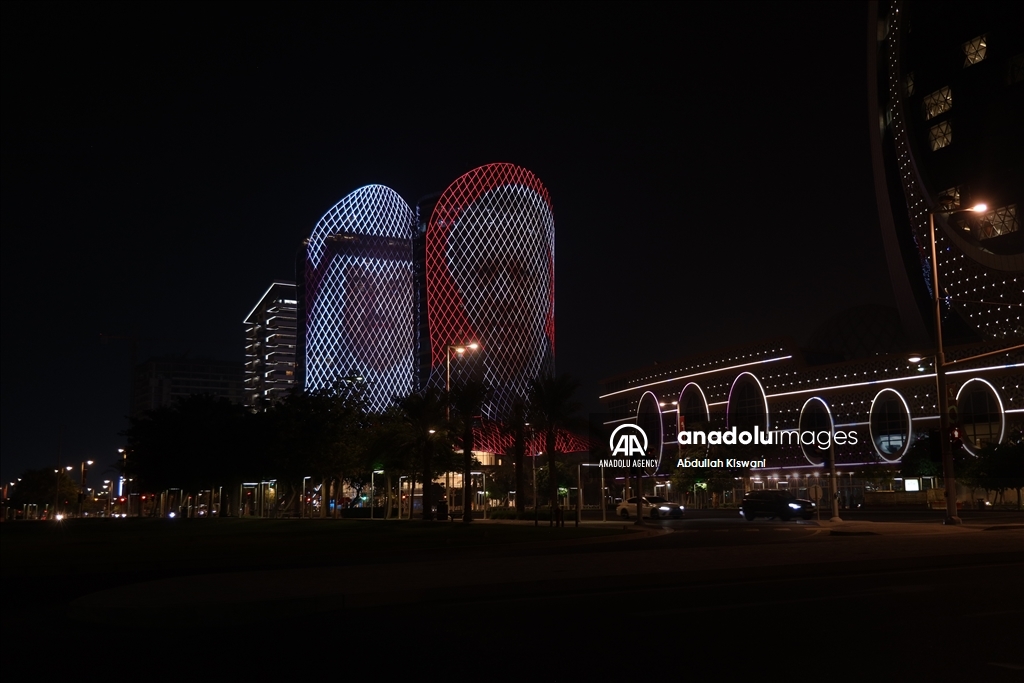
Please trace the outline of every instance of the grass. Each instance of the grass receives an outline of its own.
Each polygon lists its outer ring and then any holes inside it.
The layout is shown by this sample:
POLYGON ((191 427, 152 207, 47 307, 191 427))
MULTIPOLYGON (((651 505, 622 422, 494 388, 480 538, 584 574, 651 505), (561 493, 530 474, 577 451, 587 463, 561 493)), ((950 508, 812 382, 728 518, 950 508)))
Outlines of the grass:
POLYGON ((555 528, 518 524, 348 520, 277 520, 229 518, 205 520, 128 519, 71 520, 63 522, 13 522, 0 524, 0 576, 7 579, 29 576, 81 576, 156 572, 160 574, 323 565, 348 562, 363 556, 400 558, 432 551, 486 549, 508 544, 547 542, 622 534, 616 528, 574 527, 555 528))

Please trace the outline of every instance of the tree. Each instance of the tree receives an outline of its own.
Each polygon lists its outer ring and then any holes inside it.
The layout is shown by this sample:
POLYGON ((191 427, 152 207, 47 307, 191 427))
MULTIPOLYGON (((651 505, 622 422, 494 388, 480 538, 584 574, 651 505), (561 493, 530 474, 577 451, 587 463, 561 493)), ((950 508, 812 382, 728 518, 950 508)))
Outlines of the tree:
POLYGON ((560 431, 569 431, 583 428, 586 424, 579 415, 582 405, 573 398, 579 386, 579 381, 567 375, 563 374, 556 376, 550 375, 530 381, 528 420, 533 428, 544 436, 549 472, 548 482, 549 496, 552 513, 552 525, 554 521, 554 512, 557 506, 557 478, 556 474, 557 451, 557 437, 560 431))
POLYGON ((176 486, 192 491, 247 474, 242 468, 255 466, 247 444, 252 415, 243 407, 209 395, 193 395, 176 401, 173 405, 146 412, 142 417, 132 419, 129 429, 121 433, 128 438, 129 461, 122 464, 138 475, 141 485, 157 491, 176 486))
MULTIPOLYGON (((431 388, 421 393, 412 393, 398 400, 397 406, 400 411, 404 428, 403 444, 414 453, 422 485, 422 519, 427 520, 432 519, 432 483, 437 473, 437 455, 450 450, 445 417, 447 405, 447 398, 431 388)), ((441 458, 447 465, 451 458, 441 458)))
POLYGON ((271 462, 273 470, 295 481, 310 476, 321 481, 321 517, 326 517, 332 484, 340 487, 346 472, 365 471, 366 429, 369 423, 361 381, 342 379, 332 387, 308 392, 295 392, 264 414, 274 422, 271 462))
POLYGON ((1002 444, 988 444, 979 451, 977 456, 965 469, 962 479, 970 485, 989 491, 996 491, 1002 496, 1006 489, 1016 490, 1017 496, 1017 506, 1021 509, 1021 493, 1024 488, 1024 440, 1020 430, 1013 430, 1002 444))
MULTIPOLYGON (((15 508, 35 504, 40 511, 57 501, 58 507, 62 511, 73 504, 79 494, 79 486, 63 467, 57 472, 52 467, 24 471, 20 476, 14 487, 9 490, 9 498, 5 505, 15 508)), ((55 509, 51 514, 57 514, 55 509)))
POLYGON ((463 454, 463 521, 468 522, 472 521, 471 499, 469 493, 469 486, 474 459, 472 453, 474 442, 473 428, 475 420, 479 418, 483 404, 489 400, 492 393, 491 388, 481 381, 470 380, 453 391, 452 396, 453 415, 456 423, 452 430, 461 434, 461 446, 463 454))
POLYGON ((521 515, 525 511, 524 478, 524 463, 526 452, 526 443, 529 426, 527 414, 528 408, 524 400, 517 398, 513 402, 510 414, 502 428, 505 434, 512 437, 512 443, 509 455, 513 457, 514 465, 515 506, 517 514, 521 515))

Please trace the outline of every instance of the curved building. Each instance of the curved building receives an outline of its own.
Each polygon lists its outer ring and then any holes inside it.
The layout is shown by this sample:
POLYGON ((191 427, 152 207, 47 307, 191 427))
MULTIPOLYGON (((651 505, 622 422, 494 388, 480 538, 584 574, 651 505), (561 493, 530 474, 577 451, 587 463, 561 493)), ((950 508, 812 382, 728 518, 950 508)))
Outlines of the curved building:
POLYGON ((933 315, 929 213, 935 214, 939 288, 944 300, 944 328, 947 338, 963 340, 1016 339, 1024 336, 1024 240, 1020 213, 1024 205, 1024 36, 1018 7, 1011 3, 927 3, 898 1, 872 3, 869 27, 869 97, 872 116, 872 156, 881 226, 903 325, 912 344, 926 344, 933 315), (981 202, 988 210, 976 215, 962 210, 981 202))
POLYGON ((305 246, 302 325, 303 330, 304 387, 308 390, 328 388, 342 382, 364 383, 370 410, 382 411, 391 406, 394 397, 407 394, 413 389, 414 338, 412 244, 415 221, 413 211, 396 192, 382 185, 368 185, 350 193, 320 218, 305 246))
POLYGON ((489 419, 500 419, 507 413, 516 397, 526 397, 530 380, 554 371, 554 222, 549 192, 532 172, 512 164, 498 163, 479 167, 458 178, 434 201, 425 226, 425 291, 429 333, 430 383, 442 388, 471 377, 488 383, 495 393, 484 413, 489 419), (479 345, 475 350, 466 348, 471 342, 479 345), (456 354, 456 347, 467 349, 456 354))

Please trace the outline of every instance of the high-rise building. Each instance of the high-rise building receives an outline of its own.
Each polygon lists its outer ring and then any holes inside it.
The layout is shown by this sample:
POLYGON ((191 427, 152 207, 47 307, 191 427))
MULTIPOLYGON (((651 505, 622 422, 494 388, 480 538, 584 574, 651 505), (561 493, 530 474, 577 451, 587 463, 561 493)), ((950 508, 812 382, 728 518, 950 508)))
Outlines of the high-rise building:
POLYGON ((935 213, 938 272, 944 307, 944 333, 951 340, 1024 338, 1024 233, 1020 228, 1024 191, 1024 37, 1018 8, 1011 3, 928 3, 895 1, 872 3, 868 51, 869 99, 872 116, 872 154, 880 219, 891 274, 903 324, 912 342, 926 344, 933 314, 929 213, 935 213), (978 214, 954 211, 981 203, 988 209, 978 214))
POLYGON ((549 192, 532 172, 512 164, 496 163, 477 168, 455 180, 433 204, 425 231, 425 281, 430 348, 431 382, 443 388, 449 374, 456 379, 472 376, 485 382, 495 390, 490 404, 484 407, 485 417, 498 420, 507 414, 516 398, 526 398, 531 380, 554 372, 554 222, 549 192), (452 351, 474 343, 479 347, 452 356, 452 351))
POLYGON ((484 411, 487 418, 501 419, 517 397, 526 397, 530 380, 554 372, 554 224, 549 193, 533 173, 509 163, 482 165, 459 178, 443 192, 420 201, 415 213, 395 191, 380 185, 368 185, 348 195, 322 217, 307 240, 299 264, 299 379, 307 390, 326 388, 343 381, 365 382, 371 410, 381 411, 393 404, 394 398, 430 386, 439 389, 455 384, 469 378, 482 380, 494 389, 493 399, 484 411))
POLYGON ((294 282, 274 281, 243 321, 246 327, 245 380, 245 404, 253 409, 258 409, 284 397, 296 384, 296 314, 297 308, 296 287, 294 282))
POLYGON ((166 356, 149 360, 135 367, 133 371, 131 417, 138 417, 147 411, 170 406, 177 400, 197 394, 204 394, 242 404, 244 399, 243 367, 241 363, 208 359, 166 356))
POLYGON ((302 270, 304 307, 300 317, 303 340, 303 379, 306 390, 328 389, 340 382, 365 383, 370 410, 382 411, 392 405, 395 397, 408 394, 414 387, 414 337, 412 243, 415 221, 412 209, 394 190, 381 185, 368 185, 347 195, 320 218, 306 244, 302 270))

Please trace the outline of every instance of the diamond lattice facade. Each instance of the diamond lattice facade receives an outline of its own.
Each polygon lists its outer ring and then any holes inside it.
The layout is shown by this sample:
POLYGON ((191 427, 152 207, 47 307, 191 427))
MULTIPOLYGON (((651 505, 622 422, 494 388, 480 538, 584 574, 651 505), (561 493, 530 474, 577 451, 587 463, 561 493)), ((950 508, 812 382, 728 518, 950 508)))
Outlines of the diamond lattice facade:
POLYGON ((516 397, 526 397, 530 380, 554 372, 554 223, 549 193, 533 172, 504 162, 479 167, 460 177, 435 199, 419 205, 419 217, 395 191, 380 185, 370 185, 349 194, 320 219, 306 243, 300 264, 299 356, 301 383, 308 390, 327 388, 341 381, 365 382, 371 410, 382 411, 392 405, 394 398, 431 385, 441 390, 472 378, 487 382, 495 391, 484 412, 489 419, 504 418, 516 397))
POLYGON ((452 384, 468 376, 482 380, 494 389, 494 395, 484 414, 491 419, 504 418, 516 397, 526 397, 530 380, 554 372, 554 222, 549 192, 532 172, 510 164, 490 164, 473 170, 453 182, 436 201, 426 227, 425 269, 432 383, 444 388, 450 366, 452 384), (452 346, 478 343, 481 347, 473 353, 452 354, 452 346))
POLYGON ((372 410, 382 411, 391 405, 394 397, 409 393, 413 387, 413 312, 412 243, 415 216, 406 202, 392 189, 379 185, 370 185, 352 192, 328 211, 316 225, 306 245, 302 320, 304 328, 304 385, 307 390, 327 389, 342 381, 359 382, 367 385, 366 397, 372 410))

